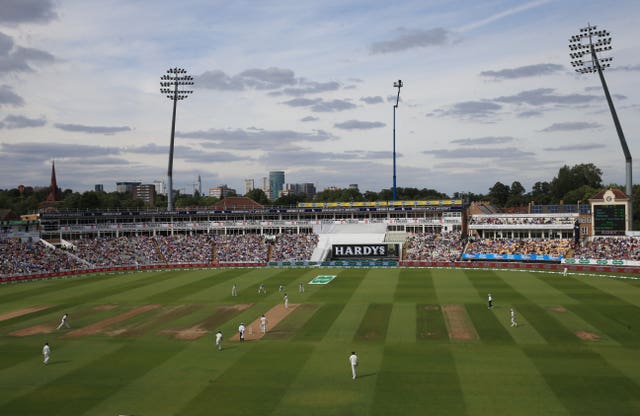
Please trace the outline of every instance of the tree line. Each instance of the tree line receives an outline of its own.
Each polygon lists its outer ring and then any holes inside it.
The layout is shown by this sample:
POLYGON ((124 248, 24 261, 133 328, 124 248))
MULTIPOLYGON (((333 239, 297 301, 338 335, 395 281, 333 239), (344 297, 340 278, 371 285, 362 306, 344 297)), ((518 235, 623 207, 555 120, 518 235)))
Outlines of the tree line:
MULTIPOLYGON (((456 192, 451 195, 427 188, 400 187, 396 189, 398 200, 420 200, 461 199, 466 202, 487 201, 498 208, 524 206, 534 202, 536 205, 584 203, 604 187, 602 180, 602 171, 592 163, 561 167, 555 177, 549 181, 536 182, 528 193, 520 182, 514 181, 509 185, 497 181, 484 195, 468 192, 456 192)), ((81 193, 67 189, 62 192, 62 200, 56 204, 56 208, 69 209, 123 209, 166 208, 167 204, 166 196, 157 194, 155 206, 145 206, 144 201, 132 199, 130 193, 88 191, 81 193)), ((270 201, 263 190, 255 189, 244 195, 265 206, 294 206, 300 202, 379 201, 392 200, 392 189, 384 189, 379 192, 369 191, 361 192, 355 188, 323 190, 310 199, 305 194, 289 195, 283 196, 274 201, 270 201)), ((49 191, 48 188, 37 188, 26 187, 20 190, 16 189, 0 190, 0 209, 10 209, 19 215, 37 211, 45 200, 49 191)), ((178 208, 193 207, 206 207, 214 205, 219 199, 212 197, 196 194, 186 195, 178 193, 174 199, 174 206, 178 208)), ((634 216, 634 228, 636 223, 640 223, 640 188, 634 184, 633 194, 634 216)), ((611 184, 606 187, 618 188, 624 191, 624 185, 611 184)))

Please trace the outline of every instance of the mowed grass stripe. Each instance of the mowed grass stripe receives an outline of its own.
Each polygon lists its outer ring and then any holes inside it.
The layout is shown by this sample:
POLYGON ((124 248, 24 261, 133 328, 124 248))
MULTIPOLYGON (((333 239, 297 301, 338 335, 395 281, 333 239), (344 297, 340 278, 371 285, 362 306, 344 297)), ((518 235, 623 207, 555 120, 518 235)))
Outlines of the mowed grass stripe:
MULTIPOLYGON (((26 323, 36 321, 40 321, 44 317, 50 315, 58 315, 62 316, 62 313, 58 312, 66 308, 66 305, 52 305, 52 306, 38 311, 32 312, 28 314, 17 316, 6 320, 0 321, 0 328, 4 329, 7 328, 6 332, 10 332, 14 327, 22 327, 26 323)), ((16 308, 17 310, 21 308, 16 308)))
POLYGON ((517 291, 493 271, 487 270, 478 271, 470 270, 465 270, 465 274, 477 291, 480 298, 484 300, 487 306, 488 293, 492 293, 493 303, 494 307, 503 307, 507 308, 515 303, 523 303, 528 301, 524 296, 517 291))
POLYGON ((418 304, 415 306, 416 314, 416 340, 421 341, 438 341, 449 342, 448 332, 442 311, 440 305, 432 305, 418 304))
MULTIPOLYGON (((120 276, 119 284, 112 287, 107 287, 97 288, 97 290, 87 290, 81 287, 78 288, 80 293, 74 294, 68 298, 62 298, 61 302, 72 305, 85 303, 87 299, 92 299, 95 303, 102 299, 112 297, 140 288, 147 287, 157 283, 172 279, 177 279, 181 272, 171 272, 153 273, 149 276, 142 277, 142 273, 129 274, 120 276)), ((88 288, 93 289, 93 287, 88 288)))
MULTIPOLYGON (((473 304, 466 304, 465 306, 467 313, 473 324, 480 339, 484 343, 515 343, 514 339, 497 318, 495 309, 489 310, 485 305, 473 304)), ((502 309, 502 312, 507 313, 507 309, 502 309)))
POLYGON ((353 294, 362 282, 367 273, 367 269, 338 269, 326 274, 336 275, 337 277, 329 283, 321 287, 310 296, 308 301, 312 303, 322 303, 326 302, 335 303, 348 303, 353 294))
POLYGON ((74 277, 46 280, 41 280, 19 284, 14 284, 0 285, 0 304, 5 305, 15 301, 26 302, 31 297, 41 296, 44 294, 50 295, 62 291, 67 291, 72 288, 79 286, 85 286, 92 283, 101 284, 107 281, 121 278, 122 274, 113 274, 105 276, 85 275, 74 277), (21 290, 25 287, 29 288, 25 290, 21 290), (29 284, 26 287, 25 283, 29 284))
POLYGON ((386 340, 384 341, 387 343, 410 343, 412 344, 416 342, 417 323, 416 310, 416 305, 412 303, 406 303, 394 303, 389 321, 386 340))
POLYGON ((630 311, 628 306, 609 306, 587 305, 580 304, 576 305, 567 305, 566 308, 597 329, 603 334, 613 339, 625 347, 640 347, 640 323, 637 315, 633 315, 633 311, 630 311))
POLYGON ((400 269, 398 281, 394 295, 394 301, 399 302, 424 303, 438 304, 433 280, 432 269, 400 269))
POLYGON ((298 331, 293 338, 294 341, 320 341, 325 335, 336 320, 343 310, 345 305, 340 303, 328 303, 321 306, 311 317, 298 331))
POLYGON ((467 407, 467 415, 524 415, 528 414, 543 415, 568 414, 534 364, 517 346, 494 344, 490 345, 473 343, 458 344, 451 345, 452 351, 467 407))
POLYGON ((548 278, 537 277, 542 280, 547 284, 565 293, 569 296, 584 304, 601 305, 609 304, 620 305, 629 305, 635 312, 635 314, 640 314, 640 307, 632 304, 624 300, 576 278, 568 276, 566 277, 546 277, 548 278))
POLYGON ((448 345, 436 343, 430 344, 422 343, 418 345, 398 344, 385 346, 381 368, 377 375, 377 382, 370 414, 383 416, 396 415, 407 416, 411 415, 450 414, 465 414, 465 403, 453 357, 448 345))
POLYGON ((26 361, 34 361, 37 352, 36 349, 37 345, 31 340, 17 341, 18 340, 10 342, 3 342, 0 346, 0 370, 11 367, 26 361))
MULTIPOLYGON (((221 284, 240 277, 245 274, 249 273, 251 269, 242 269, 240 270, 226 270, 222 272, 208 275, 198 280, 169 289, 151 296, 146 299, 149 303, 179 303, 180 299, 201 291, 208 289, 218 284, 221 284)), ((229 292, 231 289, 231 285, 229 285, 229 292)))
MULTIPOLYGON (((283 340, 284 339, 291 339, 300 335, 301 337, 302 329, 320 308, 320 305, 312 304, 300 304, 293 313, 289 314, 285 319, 278 323, 274 329, 268 331, 266 335, 262 338, 266 340, 273 339, 283 340)), ((310 335, 314 333, 314 331, 310 331, 310 335)))
POLYGON ((389 321, 392 309, 392 304, 385 304, 373 303, 375 304, 370 304, 354 336, 354 341, 367 342, 377 342, 381 343, 385 340, 388 328, 389 321))
POLYGON ((275 342, 271 343, 256 343, 255 347, 210 383, 181 410, 179 414, 195 416, 213 414, 216 410, 228 416, 241 415, 270 414, 277 407, 314 349, 311 345, 302 343, 298 344, 286 342, 275 342), (255 385, 253 389, 247 390, 248 384, 255 385))
MULTIPOLYGON (((268 296, 278 291, 280 285, 285 286, 285 292, 288 291, 293 292, 298 290, 297 286, 293 283, 304 273, 304 269, 291 268, 282 270, 266 279, 264 281, 258 282, 251 286, 248 290, 251 290, 255 293, 257 293, 260 283, 264 284, 268 296)), ((232 289, 229 286, 229 291, 232 289)))
POLYGON ((573 277, 565 277, 561 278, 548 278, 544 280, 548 285, 563 291, 569 296, 581 303, 577 305, 566 305, 567 309, 582 317, 593 326, 607 334, 617 341, 626 346, 637 345, 640 341, 640 307, 588 284, 573 277), (584 305, 589 305, 588 309, 584 305))
MULTIPOLYGON (((47 385, 64 379, 65 375, 72 373, 82 366, 90 364, 96 360, 109 355, 122 346, 117 343, 107 343, 100 341, 88 339, 84 340, 80 343, 70 343, 48 339, 52 349, 50 362, 46 367, 42 361, 41 348, 47 338, 45 338, 40 342, 33 342, 33 339, 17 339, 18 345, 31 354, 31 359, 17 361, 11 366, 2 369, 0 376, 0 415, 29 415, 29 412, 8 412, 4 411, 2 406, 47 385)), ((41 402, 42 412, 47 411, 49 415, 64 414, 51 404, 41 402)), ((76 388, 76 382, 82 384, 84 380, 72 380, 66 379, 66 387, 72 390, 76 388)))
MULTIPOLYGON (((367 415, 375 390, 377 372, 382 361, 383 345, 361 344, 353 348, 348 348, 342 343, 325 342, 316 344, 312 353, 278 405, 271 414, 280 416, 321 415, 367 415), (360 358, 360 363, 357 370, 358 376, 355 382, 352 378, 350 366, 348 358, 354 349, 360 358)), ((255 414, 264 414, 258 410, 255 414)))
POLYGON ((184 344, 176 343, 132 343, 97 359, 55 380, 13 400, 0 407, 0 414, 11 415, 52 415, 52 409, 56 409, 56 414, 64 414, 75 415, 83 413, 100 401, 108 399, 112 394, 127 384, 131 380, 141 376, 170 358, 184 348, 184 344))
POLYGON ((549 311, 535 304, 527 303, 529 304, 520 304, 516 307, 519 313, 525 317, 529 325, 533 326, 537 333, 543 337, 550 345, 565 343, 572 344, 577 344, 581 341, 573 332, 563 325, 554 317, 550 315, 549 311))
POLYGON ((176 305, 178 306, 164 307, 159 310, 155 311, 153 315, 141 321, 126 325, 123 332, 117 336, 136 338, 151 332, 166 328, 174 321, 190 315, 202 307, 202 305, 176 305))
POLYGON ((572 348, 528 347, 523 350, 536 366, 548 384, 562 403, 572 414, 581 415, 635 415, 640 414, 640 387, 614 367, 605 361, 599 354, 586 348, 576 347, 572 348))

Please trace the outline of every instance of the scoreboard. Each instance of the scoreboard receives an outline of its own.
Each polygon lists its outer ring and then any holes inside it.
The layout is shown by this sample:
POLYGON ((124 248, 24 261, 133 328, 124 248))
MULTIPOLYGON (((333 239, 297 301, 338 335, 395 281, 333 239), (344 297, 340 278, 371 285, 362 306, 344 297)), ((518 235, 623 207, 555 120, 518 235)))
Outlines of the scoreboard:
POLYGON ((626 227, 626 205, 622 204, 618 204, 614 205, 593 205, 594 225, 594 235, 599 236, 608 236, 625 235, 626 227))

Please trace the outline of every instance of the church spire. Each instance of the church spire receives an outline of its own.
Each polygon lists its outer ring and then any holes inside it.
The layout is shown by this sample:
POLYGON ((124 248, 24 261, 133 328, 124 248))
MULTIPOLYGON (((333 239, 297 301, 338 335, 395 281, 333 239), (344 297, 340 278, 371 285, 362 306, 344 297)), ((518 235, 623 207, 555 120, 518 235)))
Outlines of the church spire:
POLYGON ((61 192, 57 185, 56 175, 55 170, 55 161, 52 162, 51 178, 50 182, 49 193, 46 199, 47 202, 53 202, 61 200, 61 192))

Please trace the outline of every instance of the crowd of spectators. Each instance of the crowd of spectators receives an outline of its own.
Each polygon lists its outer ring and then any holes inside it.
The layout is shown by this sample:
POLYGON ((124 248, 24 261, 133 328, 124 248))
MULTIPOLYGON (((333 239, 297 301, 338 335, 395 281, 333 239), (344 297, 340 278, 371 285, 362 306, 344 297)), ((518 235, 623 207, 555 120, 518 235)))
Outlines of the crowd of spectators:
MULTIPOLYGON (((58 248, 54 249, 38 241, 22 241, 18 239, 0 239, 0 276, 46 273, 103 267, 186 263, 237 262, 296 261, 309 260, 318 242, 318 234, 283 234, 267 238, 259 234, 231 235, 179 234, 171 236, 135 236, 82 239, 71 241, 73 248, 66 250, 58 248)), ((421 233, 410 234, 405 245, 404 260, 451 261, 460 259, 462 253, 475 254, 547 255, 554 257, 573 257, 583 259, 617 259, 640 260, 640 238, 628 237, 596 238, 574 248, 570 239, 480 239, 470 240, 465 248, 466 241, 459 232, 421 233)))
POLYGON ((576 248, 574 252, 574 257, 581 259, 609 259, 632 260, 640 260, 640 239, 636 237, 602 237, 600 238, 595 238, 591 241, 586 242, 576 248))
POLYGON ((459 259, 464 247, 464 242, 460 232, 444 232, 442 233, 415 233, 410 235, 406 242, 405 260, 445 261, 454 261, 459 259))
POLYGON ((73 253, 94 267, 105 267, 120 266, 160 264, 164 262, 158 252, 156 244, 152 237, 146 236, 123 236, 120 237, 85 238, 71 241, 74 247, 73 253))
POLYGON ((275 261, 310 260, 313 252, 318 243, 318 234, 282 234, 277 237, 271 254, 271 261, 275 261))
POLYGON ((155 238, 162 254, 163 260, 170 264, 181 263, 211 263, 213 259, 214 238, 210 235, 204 234, 189 235, 183 234, 176 234, 172 236, 156 236, 155 238))
POLYGON ((470 225, 559 225, 574 224, 577 218, 568 216, 564 217, 532 217, 510 216, 472 216, 470 220, 470 225))
POLYGON ((43 243, 30 241, 24 242, 19 239, 5 239, 0 241, 0 276, 23 275, 65 271, 83 268, 83 264, 63 251, 45 246, 43 243))
POLYGON ((263 236, 259 234, 246 234, 244 235, 216 235, 214 240, 216 256, 216 260, 221 263, 228 262, 266 262, 268 254, 268 246, 265 241, 263 236))
POLYGON ((546 255, 554 257, 565 257, 571 249, 573 243, 568 239, 477 239, 469 242, 465 251, 466 254, 492 254, 501 255, 505 254, 510 255, 546 255))

